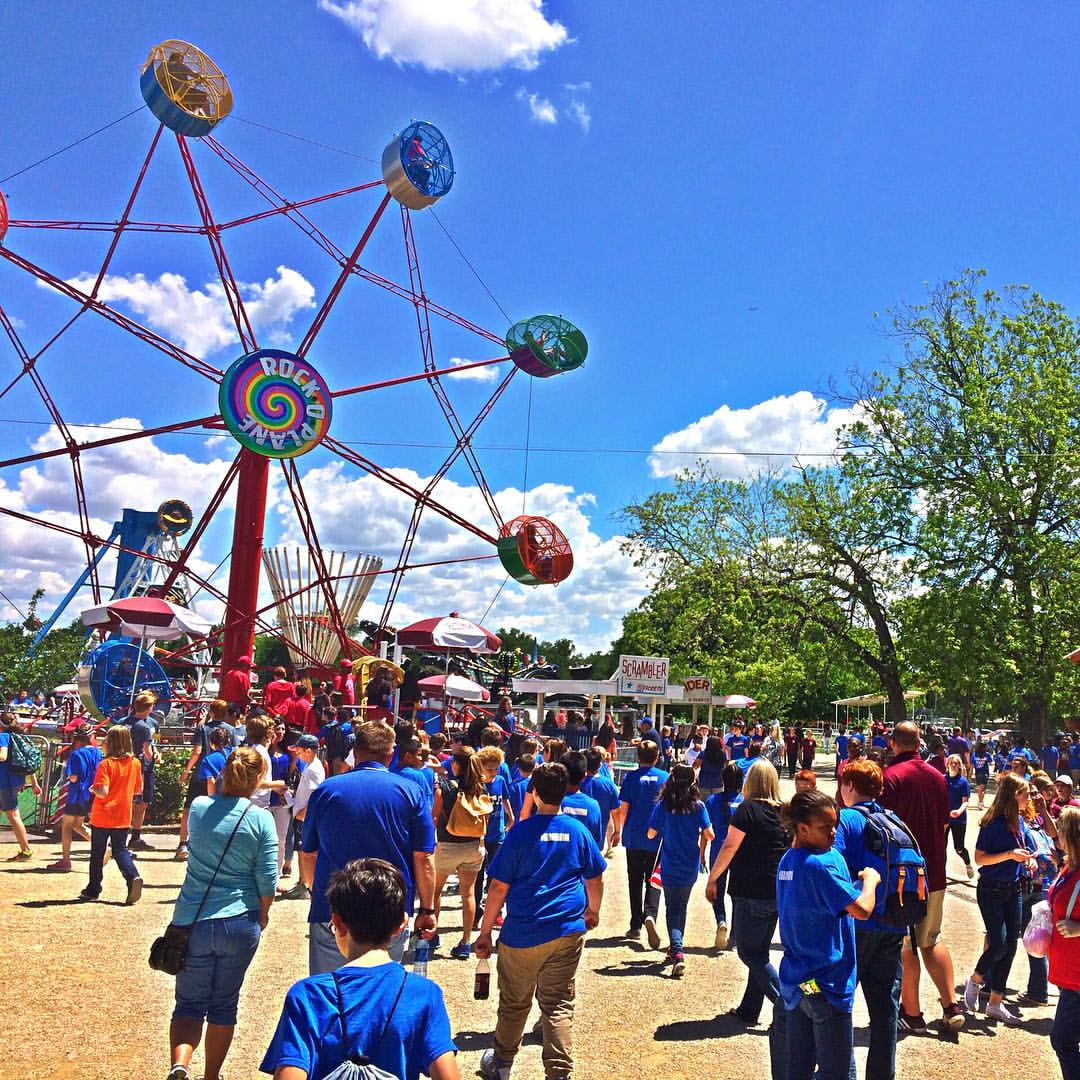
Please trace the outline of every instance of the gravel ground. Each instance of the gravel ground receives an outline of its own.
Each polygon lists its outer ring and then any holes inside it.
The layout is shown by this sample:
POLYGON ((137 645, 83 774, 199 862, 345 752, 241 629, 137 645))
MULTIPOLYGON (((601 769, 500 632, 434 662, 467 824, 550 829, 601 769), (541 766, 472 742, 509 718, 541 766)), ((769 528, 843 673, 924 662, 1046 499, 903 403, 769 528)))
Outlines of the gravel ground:
MULTIPOLYGON (((75 899, 86 880, 87 844, 76 844, 75 871, 56 875, 43 867, 60 853, 52 842, 35 841, 33 863, 0 866, 0 984, 9 988, 0 1028, 0 1080, 132 1080, 165 1075, 168 1067, 167 1025, 171 1007, 171 979, 147 967, 148 946, 168 922, 184 866, 171 860, 176 834, 146 834, 156 849, 138 860, 147 886, 138 907, 123 907, 124 885, 115 866, 107 866, 102 902, 84 905, 75 899)), ((628 924, 624 861, 621 851, 611 859, 601 924, 589 937, 578 982, 578 1014, 575 1024, 577 1078, 674 1077, 753 1078, 768 1077, 767 1027, 745 1029, 723 1016, 741 995, 745 971, 733 952, 712 955, 713 917, 700 884, 692 897, 687 937, 687 974, 677 983, 661 967, 662 954, 621 938, 628 924)), ((1009 1030, 977 1016, 957 1035, 904 1036, 897 1053, 900 1077, 936 1078, 986 1074, 1058 1076, 1058 1066, 1048 1039, 1057 992, 1052 988, 1050 1007, 1023 1010, 1024 1026, 1009 1030)), ((306 974, 306 903, 279 902, 244 985, 236 1039, 225 1068, 227 1080, 255 1078, 289 984, 306 974)), ((436 958, 429 971, 445 992, 464 1077, 474 1076, 481 1051, 490 1045, 498 995, 483 1003, 471 999, 473 964, 436 958)), ((973 889, 954 854, 950 854, 950 873, 956 874, 946 900, 945 932, 960 983, 976 961, 983 935, 973 889)), ((543 1077, 538 1039, 528 1035, 513 1074, 522 1080, 543 1077)), ((855 1017, 859 1076, 865 1075, 866 1013, 858 996, 855 1017)), ((456 896, 449 896, 445 949, 455 942, 460 909, 456 896)), ((1019 994, 1026 986, 1027 958, 1019 949, 1009 986, 1019 994)), ((939 1014, 932 991, 924 980, 923 1003, 928 1020, 939 1014)), ((6 829, 0 836, 0 860, 15 851, 6 829)), ((196 1054, 195 1075, 200 1076, 201 1055, 196 1054)))

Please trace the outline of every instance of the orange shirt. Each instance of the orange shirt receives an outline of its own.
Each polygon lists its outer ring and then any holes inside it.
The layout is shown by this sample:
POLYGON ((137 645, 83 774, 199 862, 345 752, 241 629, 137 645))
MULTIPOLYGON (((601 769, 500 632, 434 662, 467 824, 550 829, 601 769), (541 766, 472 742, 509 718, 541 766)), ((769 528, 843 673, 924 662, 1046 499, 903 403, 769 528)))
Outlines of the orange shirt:
POLYGON ((132 820, 133 795, 142 793, 142 766, 135 756, 122 757, 105 757, 98 766, 94 778, 94 787, 108 786, 108 793, 104 797, 95 795, 90 817, 90 825, 107 829, 129 828, 132 820))

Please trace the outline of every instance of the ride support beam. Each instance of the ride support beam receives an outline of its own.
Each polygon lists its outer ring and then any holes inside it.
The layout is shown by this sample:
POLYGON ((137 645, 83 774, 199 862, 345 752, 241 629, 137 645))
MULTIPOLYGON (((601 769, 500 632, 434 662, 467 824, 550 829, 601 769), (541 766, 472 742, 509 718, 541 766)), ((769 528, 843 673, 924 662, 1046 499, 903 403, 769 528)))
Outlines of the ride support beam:
POLYGON ((253 643, 257 619, 258 598, 270 459, 245 448, 239 454, 236 507, 234 521, 232 552, 227 598, 227 606, 233 617, 222 638, 222 673, 231 670, 241 655, 253 656, 253 643))
POLYGON ((211 251, 244 353, 250 353, 259 348, 239 288, 232 271, 214 218, 186 138, 176 133, 176 139, 202 221, 205 228, 211 251))
POLYGON ((374 230, 391 199, 390 191, 387 191, 357 244, 343 266, 341 272, 325 298, 297 350, 298 356, 306 357, 319 333, 374 230))

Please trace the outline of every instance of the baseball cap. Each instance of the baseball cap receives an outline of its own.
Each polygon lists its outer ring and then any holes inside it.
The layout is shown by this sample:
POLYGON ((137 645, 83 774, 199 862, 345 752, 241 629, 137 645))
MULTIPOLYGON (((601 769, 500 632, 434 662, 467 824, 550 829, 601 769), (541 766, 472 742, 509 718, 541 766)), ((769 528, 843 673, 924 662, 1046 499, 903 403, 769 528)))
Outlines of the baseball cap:
POLYGON ((319 743, 318 738, 312 734, 302 734, 297 741, 296 746, 301 749, 318 749, 319 743))
POLYGON ((353 666, 351 660, 346 658, 341 660, 340 666, 346 668, 350 668, 353 666))
POLYGON ((1056 777, 1056 783, 1060 783, 1065 784, 1069 786, 1073 786, 1073 781, 1070 775, 1063 774, 1056 777))

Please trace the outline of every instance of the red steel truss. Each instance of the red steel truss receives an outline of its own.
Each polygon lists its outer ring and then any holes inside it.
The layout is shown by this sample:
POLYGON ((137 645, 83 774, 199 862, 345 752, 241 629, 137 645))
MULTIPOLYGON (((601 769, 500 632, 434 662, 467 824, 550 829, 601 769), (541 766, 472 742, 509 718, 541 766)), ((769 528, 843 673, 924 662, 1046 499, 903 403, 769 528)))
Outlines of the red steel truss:
MULTIPOLYGON (((163 127, 158 125, 118 220, 11 219, 9 228, 27 234, 64 231, 102 232, 112 235, 88 293, 10 247, 0 246, 0 259, 74 302, 78 309, 33 353, 25 346, 11 317, 0 307, 0 322, 18 361, 18 371, 0 391, 1 399, 25 376, 32 383, 61 439, 60 447, 0 459, 0 469, 31 465, 62 455, 70 458, 78 529, 3 506, 0 514, 79 539, 91 568, 101 547, 128 550, 95 534, 80 463, 82 456, 109 446, 176 432, 223 429, 220 417, 213 415, 79 441, 65 420, 38 367, 39 358, 63 342, 65 333, 88 311, 215 384, 223 377, 219 368, 97 298, 124 234, 154 233, 205 237, 244 353, 258 347, 240 283, 235 278, 221 236, 226 232, 278 216, 290 221, 330 257, 338 272, 295 352, 308 354, 349 281, 356 277, 408 301, 415 310, 423 371, 335 390, 335 400, 423 380, 429 384, 454 439, 453 449, 422 491, 332 436, 322 444, 330 453, 373 476, 413 501, 414 509, 397 564, 379 571, 392 576, 381 622, 386 625, 405 572, 414 568, 496 558, 492 553, 467 558, 414 562, 411 555, 424 509, 429 509, 493 547, 503 521, 470 442, 518 370, 513 366, 467 427, 459 418, 440 376, 510 361, 506 355, 450 367, 437 365, 430 326, 433 315, 503 347, 503 338, 430 299, 425 291, 410 212, 400 211, 410 284, 398 284, 362 266, 361 256, 392 198, 387 191, 349 255, 304 213, 310 207, 382 186, 381 179, 298 200, 289 200, 211 135, 199 141, 252 189, 268 207, 225 222, 217 222, 199 172, 192 142, 177 134, 176 143, 198 214, 198 223, 145 221, 132 216, 144 180, 161 143, 163 127), (432 493, 457 459, 462 456, 495 521, 492 533, 438 502, 432 493)), ((258 603, 269 459, 242 448, 203 509, 176 560, 144 556, 167 567, 166 586, 184 574, 225 605, 221 632, 223 670, 251 649, 255 629, 285 638, 265 617, 275 605, 258 603), (190 559, 235 484, 236 502, 229 583, 226 594, 191 570, 190 559)), ((316 576, 292 595, 319 588, 344 651, 350 649, 333 588, 342 577, 329 574, 297 462, 283 461, 282 471, 303 537, 313 554, 316 576)), ((94 568, 90 579, 95 602, 100 602, 101 586, 94 568)))

